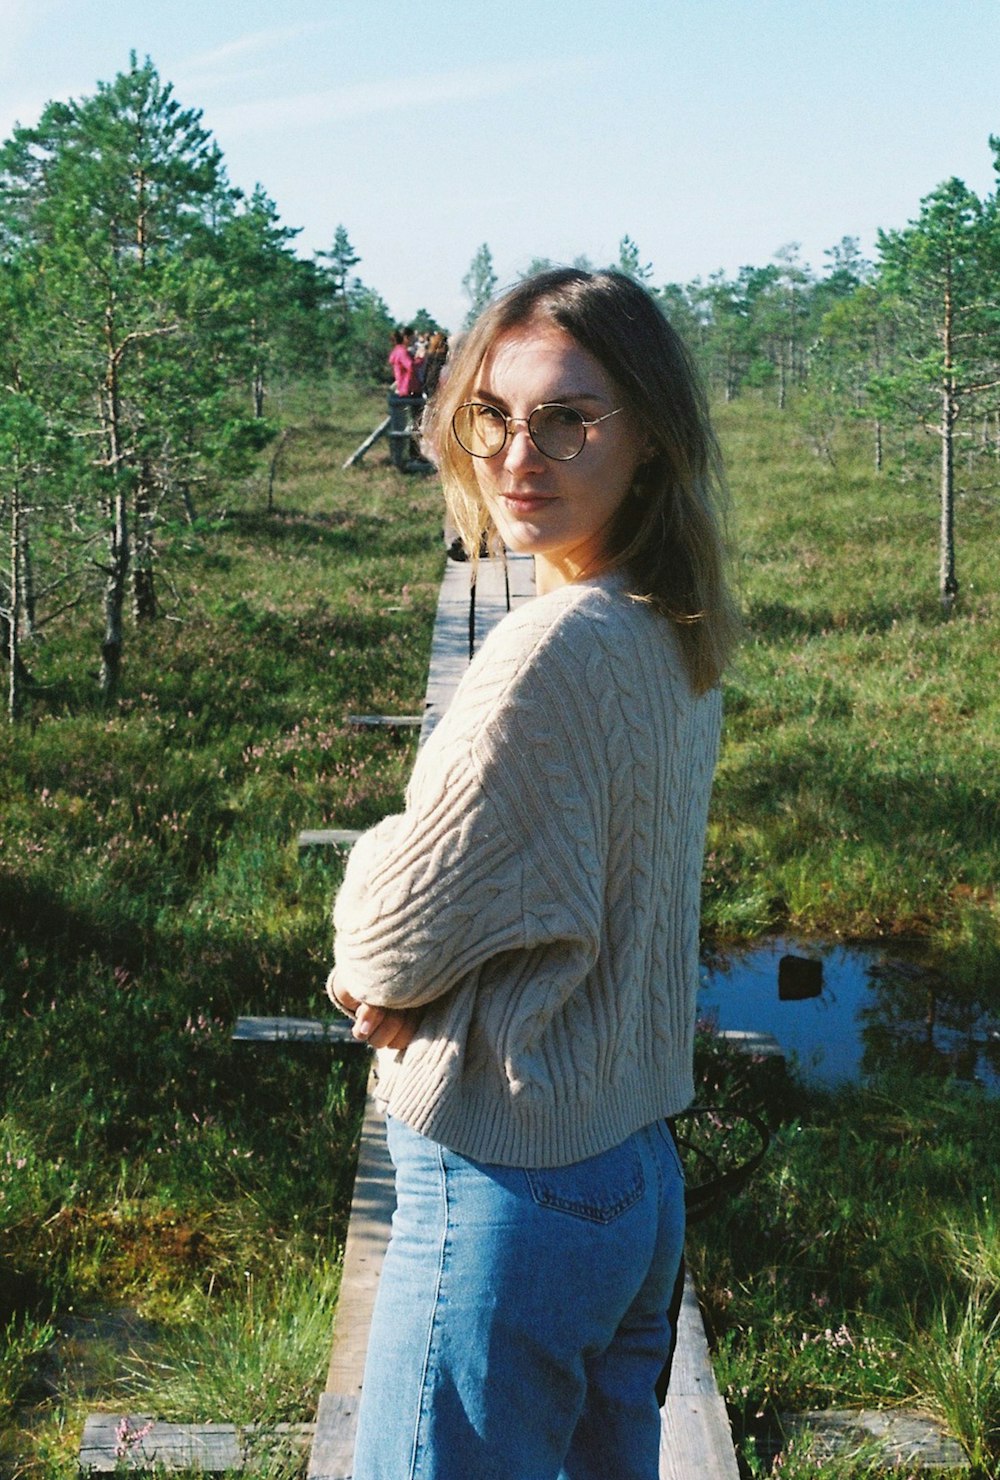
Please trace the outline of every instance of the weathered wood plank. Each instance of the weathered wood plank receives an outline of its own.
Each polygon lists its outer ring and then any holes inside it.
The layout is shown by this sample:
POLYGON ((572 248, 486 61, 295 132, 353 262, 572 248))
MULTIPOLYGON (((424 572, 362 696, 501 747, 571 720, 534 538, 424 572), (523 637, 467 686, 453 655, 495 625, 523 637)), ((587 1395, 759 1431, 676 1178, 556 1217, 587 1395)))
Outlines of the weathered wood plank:
POLYGON ((968 1459, 958 1442, 948 1436, 934 1418, 921 1411, 891 1408, 882 1410, 848 1409, 813 1410, 791 1415, 782 1415, 782 1426, 787 1436, 807 1434, 814 1443, 816 1460, 822 1460, 861 1454, 887 1466, 925 1469, 942 1468, 969 1469, 968 1459))
POLYGON ((661 1414, 661 1439, 659 1480, 738 1480, 738 1469, 726 1407, 717 1386, 695 1289, 689 1273, 686 1278, 679 1317, 677 1342, 666 1399, 661 1414))
POLYGON ((352 715, 346 716, 346 722, 349 728, 367 730, 401 730, 418 728, 422 725, 423 715, 352 715))
POLYGON ((86 1417, 78 1464, 84 1473, 144 1473, 161 1470, 215 1473, 258 1466, 263 1455, 300 1451, 314 1440, 315 1424, 279 1424, 269 1428, 255 1425, 241 1426, 226 1423, 178 1424, 156 1421, 147 1416, 98 1413, 86 1417))
POLYGON ((353 1454, 356 1434, 358 1402, 357 1398, 325 1391, 320 1397, 315 1436, 309 1458, 307 1480, 351 1480, 353 1469, 353 1454))
POLYGON ((361 830, 337 829, 305 829, 298 834, 298 847, 300 852, 308 849, 336 847, 350 849, 361 835, 361 830))
POLYGON ((717 1031, 715 1036, 737 1049, 748 1054, 760 1057, 784 1058, 784 1053, 777 1039, 772 1035, 762 1031, 726 1029, 717 1031))
POLYGON ((350 1021, 345 1017, 329 1020, 319 1020, 279 1016, 242 1016, 237 1019, 232 1035, 233 1042, 297 1042, 320 1043, 363 1049, 364 1045, 353 1037, 350 1021))
MULTIPOLYGON (((448 560, 440 591, 433 635, 421 741, 425 740, 445 712, 469 662, 470 564, 448 560)), ((507 612, 507 591, 509 586, 511 608, 534 595, 534 564, 531 556, 508 554, 506 583, 503 561, 492 559, 480 561, 477 574, 474 620, 474 645, 477 650, 491 631, 507 612)))
POLYGON ((395 1204, 394 1173, 385 1140, 384 1117, 374 1097, 374 1072, 369 1087, 359 1147, 358 1164, 344 1253, 340 1290, 334 1320, 333 1341, 325 1391, 356 1399, 361 1390, 370 1321, 395 1204))
POLYGON ((366 452, 384 435, 389 431, 391 419, 388 415, 375 429, 370 435, 347 459, 341 467, 344 471, 360 461, 366 452))
POLYGON ((678 1323, 678 1336, 668 1389, 667 1397, 700 1397, 706 1394, 717 1394, 717 1387, 697 1296, 691 1276, 687 1273, 678 1323))
POLYGON ((658 1480, 739 1480, 739 1472, 724 1400, 717 1392, 699 1395, 668 1395, 662 1411, 658 1480))

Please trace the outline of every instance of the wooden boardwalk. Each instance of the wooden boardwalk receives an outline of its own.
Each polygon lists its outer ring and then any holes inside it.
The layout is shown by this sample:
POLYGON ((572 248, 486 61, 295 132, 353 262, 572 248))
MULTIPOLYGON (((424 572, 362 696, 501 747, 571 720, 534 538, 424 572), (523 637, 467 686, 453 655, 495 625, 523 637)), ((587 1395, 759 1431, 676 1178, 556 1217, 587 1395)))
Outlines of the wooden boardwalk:
POLYGON ((423 721, 420 738, 422 744, 443 715, 469 662, 471 627, 471 646, 477 651, 488 634, 507 611, 508 594, 511 609, 534 596, 533 559, 523 555, 508 555, 506 579, 502 562, 492 559, 479 562, 474 603, 470 601, 470 565, 448 559, 440 592, 433 635, 423 721))

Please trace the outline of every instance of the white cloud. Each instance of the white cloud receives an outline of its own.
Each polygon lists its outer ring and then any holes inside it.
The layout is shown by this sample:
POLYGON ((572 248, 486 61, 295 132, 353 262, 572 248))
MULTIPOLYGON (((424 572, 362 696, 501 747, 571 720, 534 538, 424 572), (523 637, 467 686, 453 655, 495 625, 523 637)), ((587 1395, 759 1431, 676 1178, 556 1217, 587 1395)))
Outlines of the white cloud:
POLYGON ((596 59, 583 57, 557 60, 498 65, 405 79, 393 78, 260 101, 236 104, 212 110, 212 129, 228 138, 300 128, 309 128, 332 121, 414 109, 446 102, 473 101, 578 76, 597 65, 596 59))
MULTIPOLYGON (((297 26, 269 28, 249 33, 221 46, 188 58, 184 65, 192 71, 201 71, 226 67, 229 63, 257 55, 273 53, 275 48, 298 41, 302 37, 329 30, 329 22, 313 22, 297 26)), ((6 1, 0 0, 0 6, 6 1)))

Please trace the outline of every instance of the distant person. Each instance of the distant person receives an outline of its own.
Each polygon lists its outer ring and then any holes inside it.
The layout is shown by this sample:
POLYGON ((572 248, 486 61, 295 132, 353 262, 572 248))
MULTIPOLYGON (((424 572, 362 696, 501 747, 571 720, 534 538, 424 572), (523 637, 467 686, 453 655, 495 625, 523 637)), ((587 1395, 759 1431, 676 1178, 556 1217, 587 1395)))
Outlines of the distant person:
MULTIPOLYGON (((414 331, 410 326, 393 331, 393 344, 388 360, 393 376, 393 389, 388 398, 391 417, 402 400, 406 403, 402 413, 405 422, 399 429, 402 440, 407 438, 405 459, 397 443, 393 443, 397 450, 392 455, 398 466, 405 468, 407 457, 411 465, 421 460, 418 431, 424 403, 420 380, 420 370, 413 356, 414 331)), ((395 435, 396 425, 394 421, 391 435, 395 435)))
MULTIPOLYGON (((461 333, 452 342, 444 332, 435 332, 429 342, 425 378, 425 394, 429 402, 448 378, 450 357, 461 344, 464 337, 461 333)), ((461 536, 452 521, 446 505, 444 528, 444 542, 449 558, 456 561, 465 562, 468 558, 461 536)), ((427 432, 426 417, 422 429, 422 444, 424 455, 437 468, 438 462, 436 450, 427 432)), ((481 553, 487 554, 486 546, 481 546, 481 553)))
POLYGON ((413 337, 412 328, 393 330, 393 346, 388 357, 388 363, 392 372, 394 393, 398 396, 407 397, 419 394, 420 389, 411 348, 413 337))
POLYGON ((374 1048, 398 1200, 375 1304, 359 1416, 353 1480, 657 1480, 660 1427, 656 1385, 671 1348, 670 1305, 685 1235, 683 1174, 667 1120, 690 1105, 699 941, 699 897, 707 810, 720 726, 719 680, 735 631, 717 519, 718 461, 705 405, 685 350, 646 290, 620 273, 557 269, 523 281, 479 316, 429 407, 428 421, 453 519, 473 560, 483 539, 535 557, 537 597, 511 611, 479 649, 444 716, 418 754, 402 813, 385 818, 354 845, 335 907, 335 965, 327 989, 374 1048))
POLYGON ((428 342, 423 377, 423 392, 429 399, 436 390, 448 356, 448 339, 442 332, 434 332, 428 342))

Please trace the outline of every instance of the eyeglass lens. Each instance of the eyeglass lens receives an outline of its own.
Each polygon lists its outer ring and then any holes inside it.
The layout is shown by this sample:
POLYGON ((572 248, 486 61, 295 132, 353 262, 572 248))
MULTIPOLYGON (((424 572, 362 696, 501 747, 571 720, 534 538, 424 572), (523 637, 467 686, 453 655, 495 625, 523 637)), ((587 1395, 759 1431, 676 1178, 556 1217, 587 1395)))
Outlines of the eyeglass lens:
MULTIPOLYGON (((583 415, 572 407, 552 404, 536 407, 527 419, 528 431, 536 447, 546 456, 555 460, 570 460, 581 452, 586 439, 586 427, 583 415)), ((489 457, 499 452, 507 440, 508 430, 507 418, 497 408, 481 403, 468 403, 459 407, 453 418, 453 428, 460 445, 473 456, 489 457)))

